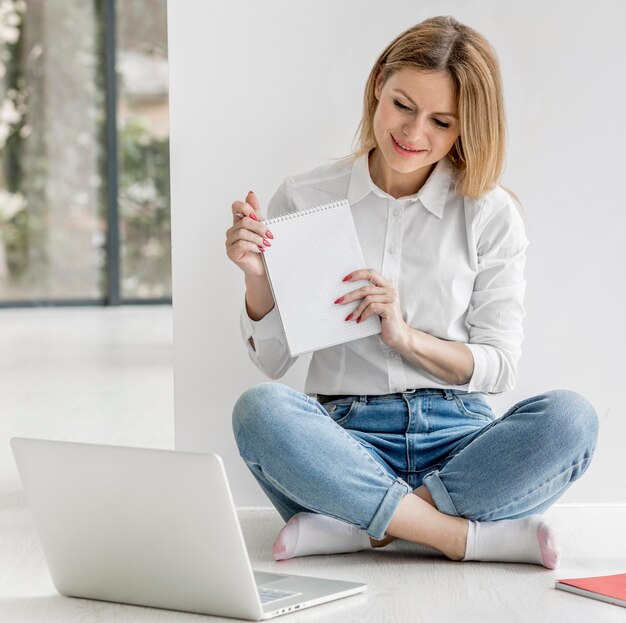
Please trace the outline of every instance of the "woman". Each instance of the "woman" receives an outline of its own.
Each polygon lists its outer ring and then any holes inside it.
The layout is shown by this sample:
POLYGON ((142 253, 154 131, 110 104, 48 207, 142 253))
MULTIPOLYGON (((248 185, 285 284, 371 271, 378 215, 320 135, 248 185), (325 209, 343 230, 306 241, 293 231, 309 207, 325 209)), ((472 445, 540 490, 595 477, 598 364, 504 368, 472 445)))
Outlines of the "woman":
MULTIPOLYGON (((355 288, 335 303, 346 306, 348 323, 379 314, 382 333, 312 353, 304 394, 278 382, 265 382, 244 392, 233 409, 233 429, 242 458, 286 523, 272 548, 275 560, 313 554, 349 552, 386 545, 397 537, 437 549, 450 559, 528 562, 555 569, 560 555, 554 530, 541 516, 587 469, 596 447, 599 420, 590 401, 572 390, 551 390, 519 402, 497 419, 485 397, 514 388, 523 334, 526 238, 523 220, 511 193, 498 184, 504 161, 505 121, 500 72, 496 54, 483 36, 448 16, 429 18, 398 36, 377 59, 366 84, 359 150, 345 162, 321 166, 307 173, 287 177, 269 203, 268 217, 348 197, 368 268, 358 267, 347 277, 355 288)), ((280 379, 297 358, 290 358, 261 257, 273 236, 263 223, 259 201, 251 190, 245 200, 232 203, 233 225, 227 232, 226 253, 245 273, 246 293, 240 323, 251 360, 271 379, 280 379)))

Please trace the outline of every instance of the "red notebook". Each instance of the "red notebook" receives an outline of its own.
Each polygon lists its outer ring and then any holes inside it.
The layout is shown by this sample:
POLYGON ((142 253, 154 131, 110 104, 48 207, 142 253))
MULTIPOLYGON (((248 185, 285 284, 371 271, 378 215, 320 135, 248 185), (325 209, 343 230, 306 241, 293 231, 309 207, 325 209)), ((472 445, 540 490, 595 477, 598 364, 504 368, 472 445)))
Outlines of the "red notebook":
POLYGON ((562 579, 555 582, 555 588, 578 594, 624 607, 626 607, 626 573, 619 574, 581 578, 562 579))

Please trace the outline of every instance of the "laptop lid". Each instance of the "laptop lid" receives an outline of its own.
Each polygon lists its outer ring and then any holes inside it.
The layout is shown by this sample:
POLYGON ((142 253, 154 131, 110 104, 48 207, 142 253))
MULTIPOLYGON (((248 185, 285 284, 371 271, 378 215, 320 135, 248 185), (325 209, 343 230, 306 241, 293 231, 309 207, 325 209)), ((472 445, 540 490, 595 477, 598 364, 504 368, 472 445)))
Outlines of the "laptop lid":
POLYGON ((222 616, 261 620, 300 607, 306 607, 359 592, 367 588, 364 584, 291 575, 273 575, 252 570, 221 456, 215 454, 21 438, 12 438, 11 445, 55 588, 64 595, 222 616), (255 574, 272 588, 303 591, 298 597, 263 606, 259 598, 255 574))
POLYGON ((218 455, 54 441, 14 438, 11 443, 27 498, 56 590, 66 595, 235 617, 261 618, 262 610, 239 523, 227 484, 220 474, 224 467, 218 455), (217 559, 215 542, 232 544, 230 556, 217 559))

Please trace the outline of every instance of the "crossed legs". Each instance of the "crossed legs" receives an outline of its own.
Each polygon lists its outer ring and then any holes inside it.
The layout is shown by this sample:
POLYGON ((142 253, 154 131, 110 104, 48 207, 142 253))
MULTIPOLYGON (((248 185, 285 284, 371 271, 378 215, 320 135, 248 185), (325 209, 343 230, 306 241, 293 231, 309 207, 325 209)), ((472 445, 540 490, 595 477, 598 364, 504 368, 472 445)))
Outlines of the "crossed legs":
MULTIPOLYGON (((399 538, 439 550, 452 560, 470 559, 496 530, 513 528, 512 524, 498 520, 519 519, 545 511, 586 469, 592 456, 597 435, 597 417, 586 399, 567 390, 555 390, 520 402, 504 416, 472 437, 440 470, 433 470, 423 478, 429 483, 410 492, 399 478, 389 487, 389 476, 360 445, 350 443, 345 431, 335 426, 319 408, 294 391, 271 384, 264 384, 245 394, 234 411, 234 430, 242 457, 287 523, 299 512, 327 515, 369 532, 368 545, 381 547, 399 538), (351 470, 328 470, 338 456, 351 465, 351 470), (291 398, 292 412, 283 409, 285 398, 291 398), (385 521, 385 511, 394 506, 392 518, 385 521), (372 518, 367 512, 372 506, 378 509, 372 518), (465 484, 469 478, 474 483, 470 491, 465 484), (333 492, 339 488, 344 492, 338 498, 333 492)), ((532 531, 536 550, 539 523, 521 522, 532 531)), ((496 538, 499 555, 514 538, 496 538)), ((524 559, 525 553, 516 553, 500 559, 524 559)), ((492 552, 481 559, 492 559, 492 552)))
POLYGON ((384 547, 398 538, 416 543, 439 550, 452 560, 460 560, 464 557, 469 523, 467 519, 447 515, 438 511, 430 493, 425 486, 421 485, 410 494, 404 497, 397 508, 386 531, 387 536, 379 542, 369 537, 373 548, 384 547))

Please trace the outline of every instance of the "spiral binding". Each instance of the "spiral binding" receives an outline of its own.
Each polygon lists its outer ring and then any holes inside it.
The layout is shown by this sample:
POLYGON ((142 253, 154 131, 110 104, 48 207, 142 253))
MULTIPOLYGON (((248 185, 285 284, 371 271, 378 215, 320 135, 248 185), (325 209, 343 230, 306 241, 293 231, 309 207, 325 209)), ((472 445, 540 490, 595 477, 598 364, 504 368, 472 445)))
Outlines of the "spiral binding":
POLYGON ((267 226, 273 223, 300 217, 325 210, 345 205, 349 201, 346 199, 342 199, 323 204, 299 211, 291 212, 263 221, 267 226))

